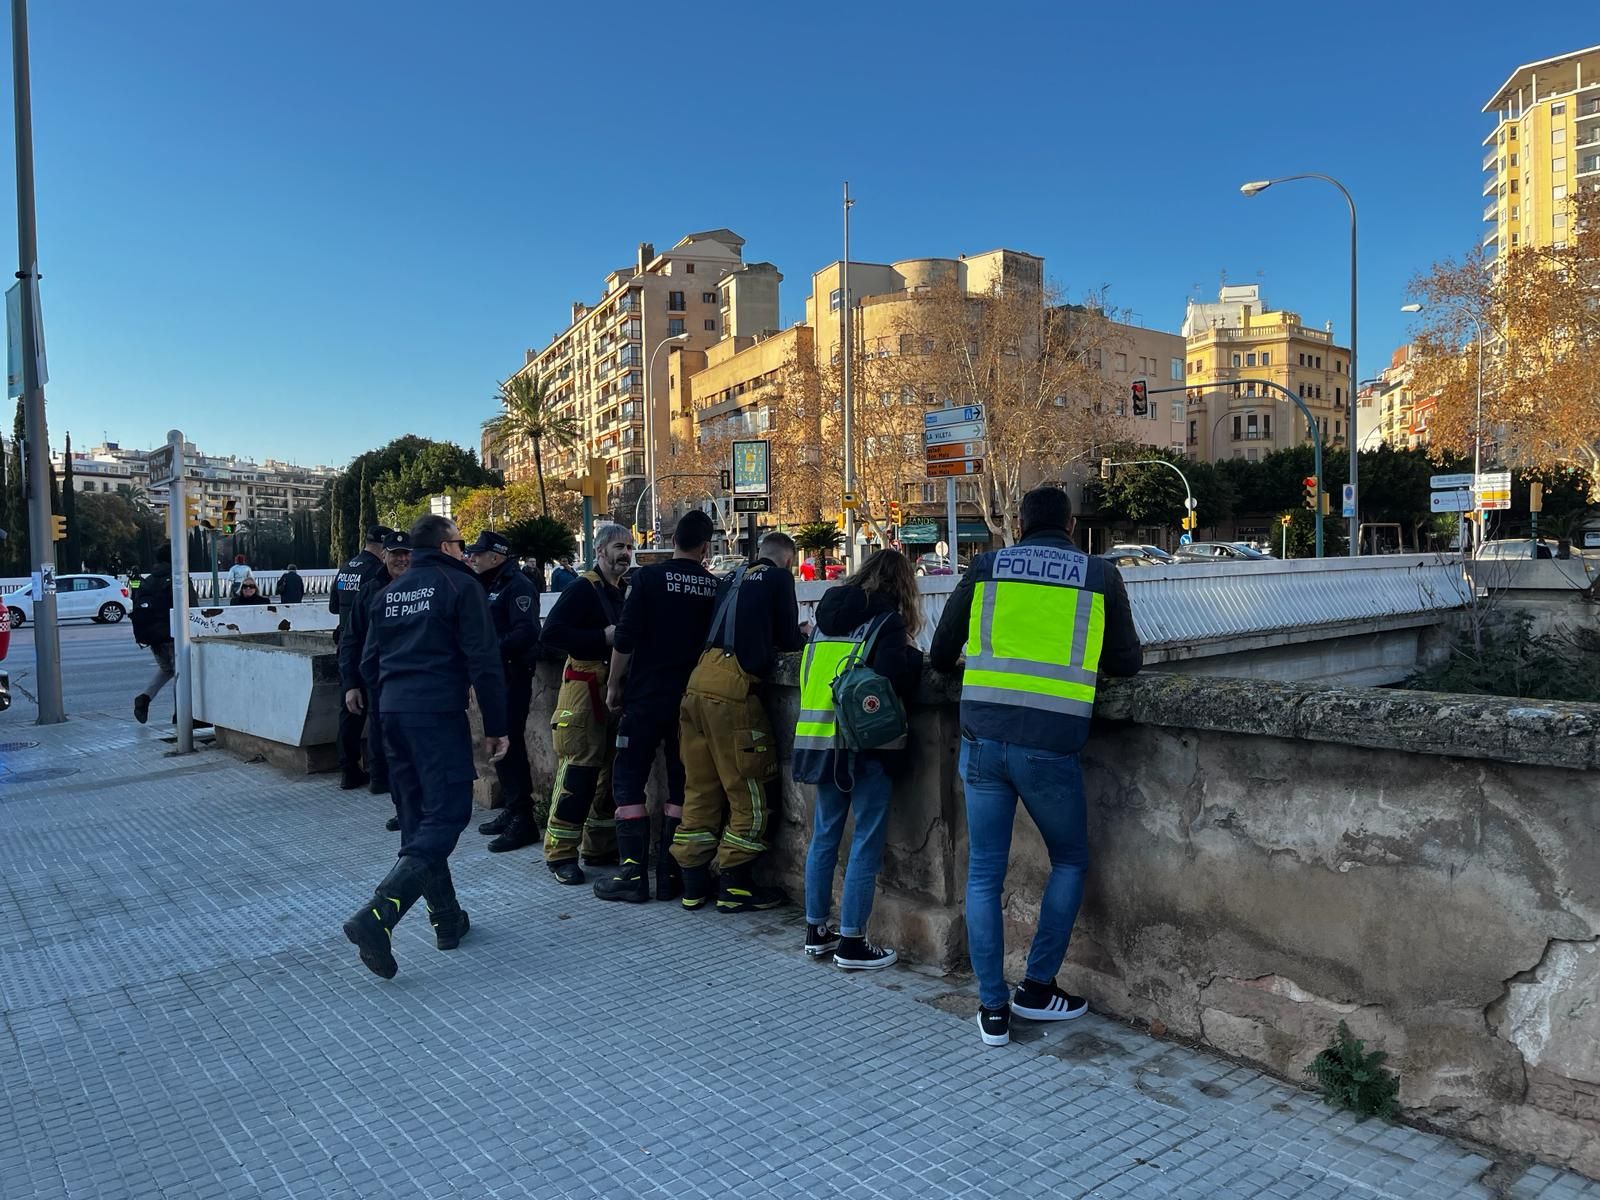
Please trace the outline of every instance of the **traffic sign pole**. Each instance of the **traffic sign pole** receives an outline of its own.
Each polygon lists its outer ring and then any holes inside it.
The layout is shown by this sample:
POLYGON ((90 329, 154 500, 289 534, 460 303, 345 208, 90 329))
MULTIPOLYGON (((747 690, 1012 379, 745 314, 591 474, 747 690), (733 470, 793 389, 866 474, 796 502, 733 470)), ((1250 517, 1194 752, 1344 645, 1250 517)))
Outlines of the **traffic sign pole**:
POLYGON ((173 477, 169 487, 169 528, 172 574, 172 606, 171 615, 174 652, 177 729, 177 749, 180 754, 193 752, 191 655, 190 650, 188 604, 189 571, 183 449, 183 433, 171 429, 167 440, 172 453, 173 477))

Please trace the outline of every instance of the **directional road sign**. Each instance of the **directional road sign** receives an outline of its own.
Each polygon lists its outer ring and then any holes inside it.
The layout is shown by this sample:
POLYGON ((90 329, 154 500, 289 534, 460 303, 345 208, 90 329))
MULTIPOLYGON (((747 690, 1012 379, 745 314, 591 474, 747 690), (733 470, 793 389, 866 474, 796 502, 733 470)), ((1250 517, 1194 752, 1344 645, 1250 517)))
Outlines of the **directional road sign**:
POLYGON ((1437 490, 1430 493, 1430 511, 1434 513, 1463 512, 1472 510, 1471 491, 1465 487, 1447 490, 1437 490))
POLYGON ((924 436, 925 445, 930 446, 958 442, 981 440, 986 436, 986 426, 982 420, 934 427, 925 427, 924 436))
POLYGON ((1509 471, 1479 473, 1475 490, 1476 496, 1476 507, 1481 510, 1494 510, 1509 509, 1511 505, 1511 477, 1509 471))
POLYGON ((978 421, 983 420, 983 405, 970 405, 926 412, 924 418, 925 428, 931 429, 935 427, 978 421))
POLYGON ((979 458, 966 458, 956 460, 937 462, 928 462, 927 473, 929 477, 957 477, 978 474, 983 472, 983 460, 979 458))
POLYGON ((985 443, 981 441, 968 441, 928 446, 926 456, 929 463, 967 458, 981 458, 985 452, 985 443))
POLYGON ((1458 473, 1450 474, 1435 475, 1430 478, 1430 487, 1434 489, 1445 489, 1472 488, 1475 479, 1471 473, 1458 473))

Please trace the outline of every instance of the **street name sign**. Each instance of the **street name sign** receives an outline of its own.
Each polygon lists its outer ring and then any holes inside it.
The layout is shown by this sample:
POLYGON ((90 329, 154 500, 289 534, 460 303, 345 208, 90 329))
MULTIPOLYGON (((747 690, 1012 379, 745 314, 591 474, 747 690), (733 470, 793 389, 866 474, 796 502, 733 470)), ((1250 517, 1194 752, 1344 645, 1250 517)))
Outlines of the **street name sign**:
POLYGON ((924 436, 925 446, 931 446, 959 442, 983 440, 986 435, 986 426, 982 420, 941 426, 925 428, 924 436))
POLYGON ((983 460, 979 458, 964 458, 962 459, 927 463, 927 473, 930 478, 947 477, 958 477, 983 473, 983 460))
POLYGON ((929 463, 967 458, 978 458, 983 456, 985 443, 981 441, 968 441, 965 442, 931 445, 926 448, 926 456, 929 463))
POLYGON ((1434 513, 1465 512, 1472 509, 1471 492, 1465 487, 1448 490, 1437 490, 1430 493, 1430 511, 1434 513))
POLYGON ((150 483, 153 488, 170 484, 176 476, 173 466, 173 449, 169 444, 152 451, 149 457, 150 483))
POLYGON ((957 424, 979 421, 983 419, 983 405, 970 405, 926 412, 924 417, 925 429, 957 424))
POLYGON ((1430 478, 1430 487, 1434 489, 1447 489, 1472 488, 1475 479, 1471 473, 1458 473, 1450 474, 1435 475, 1430 478))

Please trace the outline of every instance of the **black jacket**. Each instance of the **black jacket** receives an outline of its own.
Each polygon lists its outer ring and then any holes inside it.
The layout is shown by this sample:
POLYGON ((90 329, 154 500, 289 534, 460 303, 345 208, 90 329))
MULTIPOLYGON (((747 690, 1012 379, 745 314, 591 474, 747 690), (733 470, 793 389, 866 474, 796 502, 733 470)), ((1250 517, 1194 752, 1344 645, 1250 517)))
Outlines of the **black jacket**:
POLYGON ((256 594, 252 597, 247 597, 240 593, 235 595, 230 601, 230 606, 267 605, 271 603, 270 598, 261 592, 258 587, 256 594))
POLYGON ((546 648, 578 661, 608 661, 611 648, 605 638, 605 628, 619 624, 624 603, 623 592, 604 581, 597 571, 586 571, 561 592, 544 624, 541 641, 546 648))
POLYGON ((387 579, 386 566, 380 557, 364 549, 359 554, 347 562, 337 575, 330 592, 328 611, 340 615, 339 630, 342 635, 361 588, 366 583, 374 579, 387 579))
MULTIPOLYGON (((171 624, 173 571, 169 565, 162 565, 142 578, 139 588, 130 590, 134 605, 130 623, 136 644, 147 647, 152 647, 172 642, 171 624)), ((188 601, 191 606, 198 606, 198 596, 191 582, 188 588, 188 601)))
POLYGON ((514 672, 526 675, 534 666, 540 633, 539 594, 524 574, 508 561, 492 574, 478 575, 486 591, 492 620, 500 646, 503 666, 509 675, 514 672))
POLYGON ((372 622, 361 658, 361 676, 377 680, 382 712, 421 713, 458 712, 467 708, 469 686, 475 691, 487 737, 506 736, 506 688, 499 647, 484 590, 467 565, 435 549, 414 549, 408 571, 384 587, 372 611, 372 622))
POLYGON ((633 655, 624 686, 624 704, 663 713, 676 712, 692 672, 705 646, 714 608, 718 580, 699 562, 673 558, 635 571, 613 643, 617 651, 633 655))
POLYGON ((370 630, 375 606, 381 602, 382 593, 390 581, 387 570, 384 575, 371 580, 361 588, 350 612, 346 633, 338 642, 338 659, 342 690, 347 691, 358 688, 367 689, 370 701, 375 701, 375 679, 364 678, 362 674, 363 655, 370 630))
MULTIPOLYGON (((851 636, 881 614, 891 613, 879 631, 866 664, 890 681, 896 692, 909 707, 919 689, 924 659, 922 651, 908 640, 906 624, 896 608, 880 595, 870 594, 855 585, 838 585, 825 592, 817 607, 816 622, 819 632, 828 637, 851 636)), ((816 784, 828 779, 848 780, 847 769, 839 769, 836 751, 795 750, 792 772, 797 782, 816 784)), ((864 751, 857 755, 858 760, 869 757, 879 760, 894 774, 906 761, 905 749, 864 751)))
POLYGON ((279 577, 277 588, 282 603, 301 603, 304 597, 304 580, 294 571, 287 571, 279 577))
MULTIPOLYGON (((792 574, 762 557, 744 573, 736 603, 738 612, 732 614, 734 630, 733 649, 741 666, 758 679, 767 679, 772 671, 778 654, 800 650, 806 642, 799 629, 799 614, 792 574)), ((714 613, 720 610, 734 583, 731 575, 719 585, 714 613)), ((727 650, 726 620, 722 627, 711 632, 719 648, 727 650)))

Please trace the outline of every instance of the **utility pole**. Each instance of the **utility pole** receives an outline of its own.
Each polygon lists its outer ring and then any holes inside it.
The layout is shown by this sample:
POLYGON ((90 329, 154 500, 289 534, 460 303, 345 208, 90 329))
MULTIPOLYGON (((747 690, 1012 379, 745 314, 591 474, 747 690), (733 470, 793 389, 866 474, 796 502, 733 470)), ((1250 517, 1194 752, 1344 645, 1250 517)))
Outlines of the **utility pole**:
POLYGON ((169 534, 171 551, 172 583, 171 631, 174 643, 177 751, 181 754, 193 751, 192 688, 188 595, 190 566, 188 552, 184 436, 179 430, 171 430, 167 436, 173 475, 169 485, 169 534))
MULTIPOLYGON (((844 463, 843 491, 852 497, 855 490, 852 374, 853 339, 849 280, 850 240, 849 233, 850 210, 854 203, 849 196, 848 180, 843 186, 843 255, 840 284, 842 379, 842 423, 844 463)), ((844 559, 847 570, 853 569, 855 561, 855 511, 854 506, 845 508, 845 538, 844 559)))
POLYGON ((38 279, 31 108, 31 88, 26 0, 12 0, 12 21, 19 261, 21 379, 23 388, 27 458, 26 482, 34 596, 35 644, 39 725, 65 721, 55 589, 49 479, 49 450, 38 338, 38 279))

